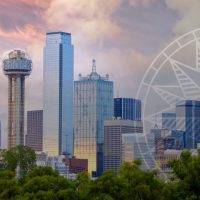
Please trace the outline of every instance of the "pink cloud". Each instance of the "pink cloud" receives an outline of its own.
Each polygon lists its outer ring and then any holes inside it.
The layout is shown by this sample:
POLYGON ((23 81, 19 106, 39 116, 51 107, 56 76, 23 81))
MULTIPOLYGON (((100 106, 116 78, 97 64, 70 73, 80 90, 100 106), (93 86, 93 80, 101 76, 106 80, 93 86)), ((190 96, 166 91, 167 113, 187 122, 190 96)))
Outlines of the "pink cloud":
POLYGON ((28 43, 34 43, 36 41, 42 41, 44 39, 44 35, 40 32, 36 30, 33 26, 29 25, 26 26, 21 28, 20 27, 16 27, 16 30, 11 30, 13 31, 8 32, 1 28, 0 29, 0 36, 11 41, 16 42, 16 41, 19 42, 27 44, 28 43))
POLYGON ((72 32, 76 36, 78 43, 91 44, 93 45, 98 44, 102 44, 105 40, 110 39, 119 35, 121 31, 120 27, 114 19, 114 13, 119 9, 121 4, 121 0, 115 1, 117 0, 95 0, 97 1, 91 0, 82 1, 76 0, 67 0, 67 4, 65 0, 53 0, 50 4, 49 8, 45 11, 44 16, 48 25, 55 29, 60 29, 72 32))

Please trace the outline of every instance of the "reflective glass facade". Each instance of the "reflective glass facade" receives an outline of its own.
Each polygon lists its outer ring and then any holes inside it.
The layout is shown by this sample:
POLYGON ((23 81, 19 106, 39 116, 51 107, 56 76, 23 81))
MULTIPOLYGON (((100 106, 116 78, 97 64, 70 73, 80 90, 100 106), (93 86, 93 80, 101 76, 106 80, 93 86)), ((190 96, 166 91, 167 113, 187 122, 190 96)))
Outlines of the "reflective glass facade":
POLYGON ((112 119, 113 115, 113 82, 109 81, 108 77, 104 78, 99 75, 94 71, 86 77, 82 77, 80 76, 78 81, 75 81, 74 88, 74 153, 77 158, 88 159, 88 169, 89 173, 99 176, 103 170, 103 153, 104 131, 104 120, 112 119))
POLYGON ((140 121, 141 119, 141 100, 137 99, 127 98, 115 98, 114 101, 114 117, 123 119, 127 119, 131 120, 140 121))
POLYGON ((176 106, 176 129, 179 130, 184 131, 185 133, 185 148, 188 149, 192 149, 197 148, 197 143, 199 143, 200 141, 200 101, 187 100, 185 101, 179 102, 176 106))
POLYGON ((165 128, 171 130, 175 130, 176 128, 176 113, 170 113, 166 112, 168 113, 162 113, 162 128, 165 128))
POLYGON ((71 42, 71 34, 62 32, 52 32, 46 34, 46 43, 44 49, 44 109, 43 118, 44 116, 43 135, 43 150, 54 156, 60 154, 73 154, 73 81, 74 59, 74 50, 73 46, 71 42))

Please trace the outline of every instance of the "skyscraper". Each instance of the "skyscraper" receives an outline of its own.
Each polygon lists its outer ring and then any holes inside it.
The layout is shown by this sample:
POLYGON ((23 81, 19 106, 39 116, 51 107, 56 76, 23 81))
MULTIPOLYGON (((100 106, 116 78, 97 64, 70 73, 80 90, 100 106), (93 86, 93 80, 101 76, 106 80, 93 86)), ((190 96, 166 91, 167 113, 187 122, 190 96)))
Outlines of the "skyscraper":
POLYGON ((136 120, 140 121, 141 119, 141 100, 137 99, 127 98, 115 98, 114 101, 114 117, 123 119, 136 120))
POLYGON ((24 102, 25 92, 25 76, 26 76, 30 75, 32 68, 32 61, 24 51, 16 49, 11 51, 6 54, 3 60, 3 68, 4 74, 8 76, 8 148, 10 149, 17 146, 18 145, 24 145, 24 108, 25 100, 24 102))
POLYGON ((93 60, 92 72, 87 76, 83 77, 79 74, 79 80, 75 81, 74 88, 74 149, 76 158, 88 159, 88 171, 95 176, 101 175, 103 168, 103 153, 104 131, 104 120, 112 119, 113 115, 113 82, 109 80, 108 74, 104 77, 100 76, 96 71, 95 61, 93 60))
POLYGON ((146 134, 140 133, 130 133, 128 134, 123 134, 122 137, 122 162, 131 162, 135 160, 141 160, 141 162, 142 162, 140 167, 144 170, 153 170, 155 166, 155 148, 154 141, 150 134, 144 135, 146 134))
POLYGON ((33 148, 36 151, 42 151, 43 132, 43 110, 35 110, 33 111, 28 111, 27 114, 27 129, 26 142, 26 146, 33 148))
POLYGON ((176 113, 167 112, 163 112, 165 113, 162 113, 162 128, 171 130, 175 130, 176 128, 176 113))
POLYGON ((104 123, 104 169, 105 171, 110 170, 114 170, 112 171, 118 172, 119 168, 122 164, 122 135, 126 133, 128 134, 131 133, 142 133, 143 131, 142 121, 122 120, 118 119, 116 120, 106 120, 104 123))
POLYGON ((176 129, 185 132, 185 148, 188 149, 193 149, 197 147, 197 143, 200 143, 200 101, 188 100, 187 100, 179 102, 176 106, 176 129))
POLYGON ((43 150, 48 152, 49 155, 54 156, 61 154, 69 154, 73 155, 73 88, 74 54, 74 48, 71 42, 71 34, 62 32, 51 32, 46 34, 46 43, 44 49, 44 98, 43 123, 43 150))

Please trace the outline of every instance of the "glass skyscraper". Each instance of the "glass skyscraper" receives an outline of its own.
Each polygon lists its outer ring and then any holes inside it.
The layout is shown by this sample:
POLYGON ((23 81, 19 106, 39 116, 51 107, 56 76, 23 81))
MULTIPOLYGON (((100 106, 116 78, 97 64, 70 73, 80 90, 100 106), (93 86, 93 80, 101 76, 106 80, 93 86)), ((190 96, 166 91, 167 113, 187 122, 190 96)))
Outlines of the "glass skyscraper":
POLYGON ((113 82, 109 80, 109 76, 101 77, 96 71, 95 61, 93 59, 93 64, 92 71, 89 75, 85 77, 79 76, 79 80, 75 81, 74 88, 74 153, 77 158, 88 159, 88 172, 94 176, 100 176, 103 170, 103 154, 104 132, 104 120, 112 119, 113 115, 113 82))
POLYGON ((46 43, 44 49, 44 109, 43 118, 44 122, 43 129, 43 151, 47 151, 49 155, 55 156, 59 154, 69 154, 73 155, 73 88, 74 54, 74 48, 71 42, 71 34, 63 32, 51 32, 46 34, 46 43))
POLYGON ((123 119, 127 119, 136 121, 140 121, 141 119, 141 100, 137 99, 127 98, 115 98, 114 101, 114 117, 123 119))
POLYGON ((165 113, 162 113, 162 128, 168 129, 171 130, 175 130, 176 128, 176 113, 167 112, 163 112, 165 113))
POLYGON ((193 149, 197 147, 197 143, 199 143, 200 141, 200 101, 188 100, 187 100, 179 102, 176 106, 176 129, 179 130, 183 131, 184 134, 185 132, 185 148, 188 149, 193 149))

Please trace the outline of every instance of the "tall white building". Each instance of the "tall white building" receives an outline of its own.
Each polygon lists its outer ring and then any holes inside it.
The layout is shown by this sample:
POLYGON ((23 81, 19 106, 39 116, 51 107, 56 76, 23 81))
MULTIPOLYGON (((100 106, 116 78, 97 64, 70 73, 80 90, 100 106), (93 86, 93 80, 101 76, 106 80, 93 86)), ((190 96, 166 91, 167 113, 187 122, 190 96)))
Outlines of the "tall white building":
POLYGON ((63 32, 51 32, 46 34, 46 41, 44 49, 44 90, 43 92, 44 96, 43 101, 44 99, 43 107, 44 105, 43 118, 44 122, 43 127, 43 151, 48 152, 48 155, 55 156, 61 154, 69 154, 73 155, 73 84, 74 62, 74 48, 71 42, 71 34, 63 32))
POLYGON ((108 75, 105 77, 100 76, 96 71, 95 61, 93 60, 92 72, 87 76, 83 77, 79 74, 79 80, 74 82, 74 153, 77 158, 88 159, 88 171, 95 176, 101 175, 103 168, 103 154, 104 132, 104 120, 112 119, 113 115, 113 82, 109 80, 108 75))

